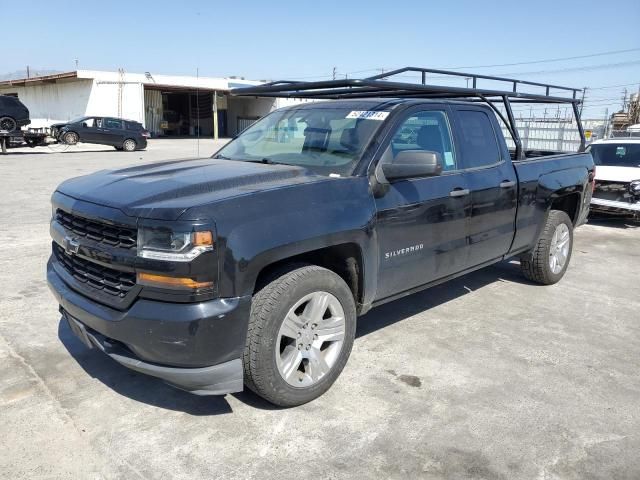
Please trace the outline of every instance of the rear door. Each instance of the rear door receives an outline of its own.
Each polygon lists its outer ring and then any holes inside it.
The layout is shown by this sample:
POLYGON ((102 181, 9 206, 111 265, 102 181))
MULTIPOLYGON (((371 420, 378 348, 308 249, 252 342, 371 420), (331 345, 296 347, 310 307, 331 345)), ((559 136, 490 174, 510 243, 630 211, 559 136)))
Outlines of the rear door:
POLYGON ((438 176, 398 180, 390 184, 385 194, 376 199, 377 219, 376 227, 379 249, 379 274, 376 298, 381 299, 433 281, 463 270, 467 261, 466 223, 470 205, 465 176, 459 167, 459 158, 453 143, 448 107, 442 105, 413 107, 398 120, 387 141, 380 162, 392 162, 397 153, 404 150, 423 150, 436 152, 441 156, 444 166, 442 174, 438 176))
POLYGON ((101 134, 103 141, 100 143, 121 147, 125 139, 124 121, 116 118, 105 117, 101 134))
POLYGON ((469 267, 476 266, 502 256, 508 252, 514 236, 518 186, 516 173, 506 150, 500 147, 498 136, 501 132, 493 114, 480 107, 469 105, 454 105, 452 108, 456 124, 457 145, 459 145, 467 184, 471 194, 471 212, 469 222, 469 267))

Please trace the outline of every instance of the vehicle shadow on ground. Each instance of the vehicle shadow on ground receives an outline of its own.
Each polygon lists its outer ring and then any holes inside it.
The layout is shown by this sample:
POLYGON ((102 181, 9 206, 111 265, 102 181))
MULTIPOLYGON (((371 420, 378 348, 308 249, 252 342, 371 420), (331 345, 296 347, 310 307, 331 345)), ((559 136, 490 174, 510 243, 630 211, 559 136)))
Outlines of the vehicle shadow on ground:
POLYGON ((510 282, 536 285, 525 278, 521 273, 520 264, 517 260, 507 260, 428 289, 382 305, 372 310, 358 319, 358 324, 356 332, 356 338, 360 338, 385 327, 394 324, 426 310, 436 307, 496 282, 510 282))
POLYGON ((52 149, 44 151, 45 150, 23 151, 12 151, 10 148, 7 153, 0 156, 33 155, 47 155, 64 153, 64 154, 97 153, 112 152, 115 154, 130 153, 134 153, 139 152, 122 152, 118 151, 111 147, 111 148, 96 150, 56 150, 52 149))
POLYGON ((627 229, 640 228, 640 221, 634 219, 629 217, 612 216, 600 215, 596 215, 590 214, 588 224, 590 225, 606 227, 610 228, 627 229))
POLYGON ((165 409, 179 411, 196 416, 207 416, 224 414, 233 412, 224 396, 197 396, 176 389, 164 384, 161 380, 129 370, 95 348, 90 350, 75 337, 65 320, 61 318, 59 323, 58 337, 69 353, 85 371, 89 375, 121 395, 140 402, 165 409))
MULTIPOLYGON (((65 320, 61 318, 59 323, 58 337, 69 353, 88 374, 116 392, 128 398, 164 409, 179 411, 196 416, 211 416, 232 413, 232 409, 224 396, 198 396, 172 388, 155 378, 129 370, 96 349, 89 350, 71 331, 65 320)), ((425 310, 435 307, 488 285, 500 281, 524 283, 530 283, 521 276, 519 263, 515 261, 505 261, 443 284, 378 307, 358 320, 356 338, 360 338, 387 326, 397 323, 425 310)), ((244 392, 232 394, 234 398, 251 407, 264 410, 276 410, 280 408, 271 404, 246 389, 244 392)))

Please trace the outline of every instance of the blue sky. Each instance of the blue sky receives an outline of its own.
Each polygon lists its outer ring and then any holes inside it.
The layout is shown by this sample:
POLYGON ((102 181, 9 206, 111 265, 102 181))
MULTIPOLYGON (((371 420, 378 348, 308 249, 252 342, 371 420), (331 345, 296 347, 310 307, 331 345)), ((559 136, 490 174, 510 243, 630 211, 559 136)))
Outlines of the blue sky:
POLYGON ((313 79, 329 78, 335 66, 340 75, 363 76, 375 74, 377 68, 389 69, 409 65, 437 68, 468 67, 471 71, 488 74, 508 74, 524 79, 580 87, 602 87, 587 93, 587 112, 593 116, 601 115, 606 107, 614 108, 623 88, 637 91, 640 80, 640 1, 620 0, 610 6, 602 1, 430 1, 360 1, 261 1, 247 0, 240 2, 194 1, 60 1, 53 9, 51 1, 31 1, 18 8, 24 12, 3 28, 3 37, 16 39, 14 48, 3 51, 0 71, 7 72, 22 69, 28 64, 37 69, 75 70, 75 58, 80 68, 113 70, 122 67, 127 71, 191 75, 220 76, 238 75, 256 79, 296 78, 313 79), (634 48, 638 50, 577 59, 524 65, 493 67, 485 66, 589 55, 634 48))

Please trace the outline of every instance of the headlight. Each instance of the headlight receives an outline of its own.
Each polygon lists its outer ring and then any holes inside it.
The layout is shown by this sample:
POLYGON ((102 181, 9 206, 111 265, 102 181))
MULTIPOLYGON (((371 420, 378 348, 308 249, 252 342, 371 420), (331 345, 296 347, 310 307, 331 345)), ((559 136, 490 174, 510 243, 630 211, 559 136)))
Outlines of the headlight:
POLYGON ((632 195, 636 196, 640 195, 640 180, 635 180, 629 183, 629 191, 632 195))
POLYGON ((213 236, 210 231, 190 232, 175 232, 165 228, 149 228, 145 227, 138 230, 138 256, 150 259, 180 262, 189 262, 203 253, 207 251, 213 250, 213 236))

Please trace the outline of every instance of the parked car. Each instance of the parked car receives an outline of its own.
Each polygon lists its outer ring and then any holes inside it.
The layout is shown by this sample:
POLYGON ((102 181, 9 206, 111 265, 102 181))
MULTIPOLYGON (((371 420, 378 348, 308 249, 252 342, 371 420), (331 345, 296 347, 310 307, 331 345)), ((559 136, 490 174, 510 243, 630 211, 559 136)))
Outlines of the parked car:
POLYGON ((587 150, 592 154, 596 168, 596 180, 594 192, 591 201, 591 210, 603 213, 628 215, 640 220, 640 138, 627 137, 629 138, 614 138, 593 142, 587 150))
POLYGON ((146 148, 150 134, 139 122, 110 117, 102 117, 86 116, 68 122, 51 125, 51 135, 59 141, 70 145, 74 145, 80 142, 114 146, 117 150, 132 151, 146 148))
POLYGON ((29 125, 31 123, 29 115, 29 111, 25 105, 16 97, 4 95, 0 95, 0 130, 11 132, 18 130, 23 126, 29 125))
MULTIPOLYGON (((96 347, 127 367, 165 380, 175 387, 201 395, 234 393, 246 386, 278 406, 300 405, 321 395, 333 384, 347 362, 356 333, 356 318, 373 307, 511 257, 520 258, 524 276, 545 286, 561 280, 571 259, 574 228, 586 221, 595 167, 590 154, 574 153, 528 158, 517 148, 514 162, 494 112, 486 103, 424 99, 425 87, 414 98, 360 98, 357 89, 353 98, 296 105, 275 111, 253 124, 209 159, 173 161, 100 172, 65 181, 54 191, 51 228, 53 247, 47 270, 48 282, 72 331, 89 347, 96 347)), ((291 88, 293 97, 303 96, 304 84, 283 83, 244 89, 247 95, 271 94, 275 88, 291 88)), ((344 96, 344 86, 359 87, 355 80, 325 82, 344 96)), ((376 83, 368 79, 368 96, 375 96, 376 83)), ((442 96, 443 86, 434 86, 433 94, 442 96)), ((405 96, 413 85, 399 91, 405 96)))

